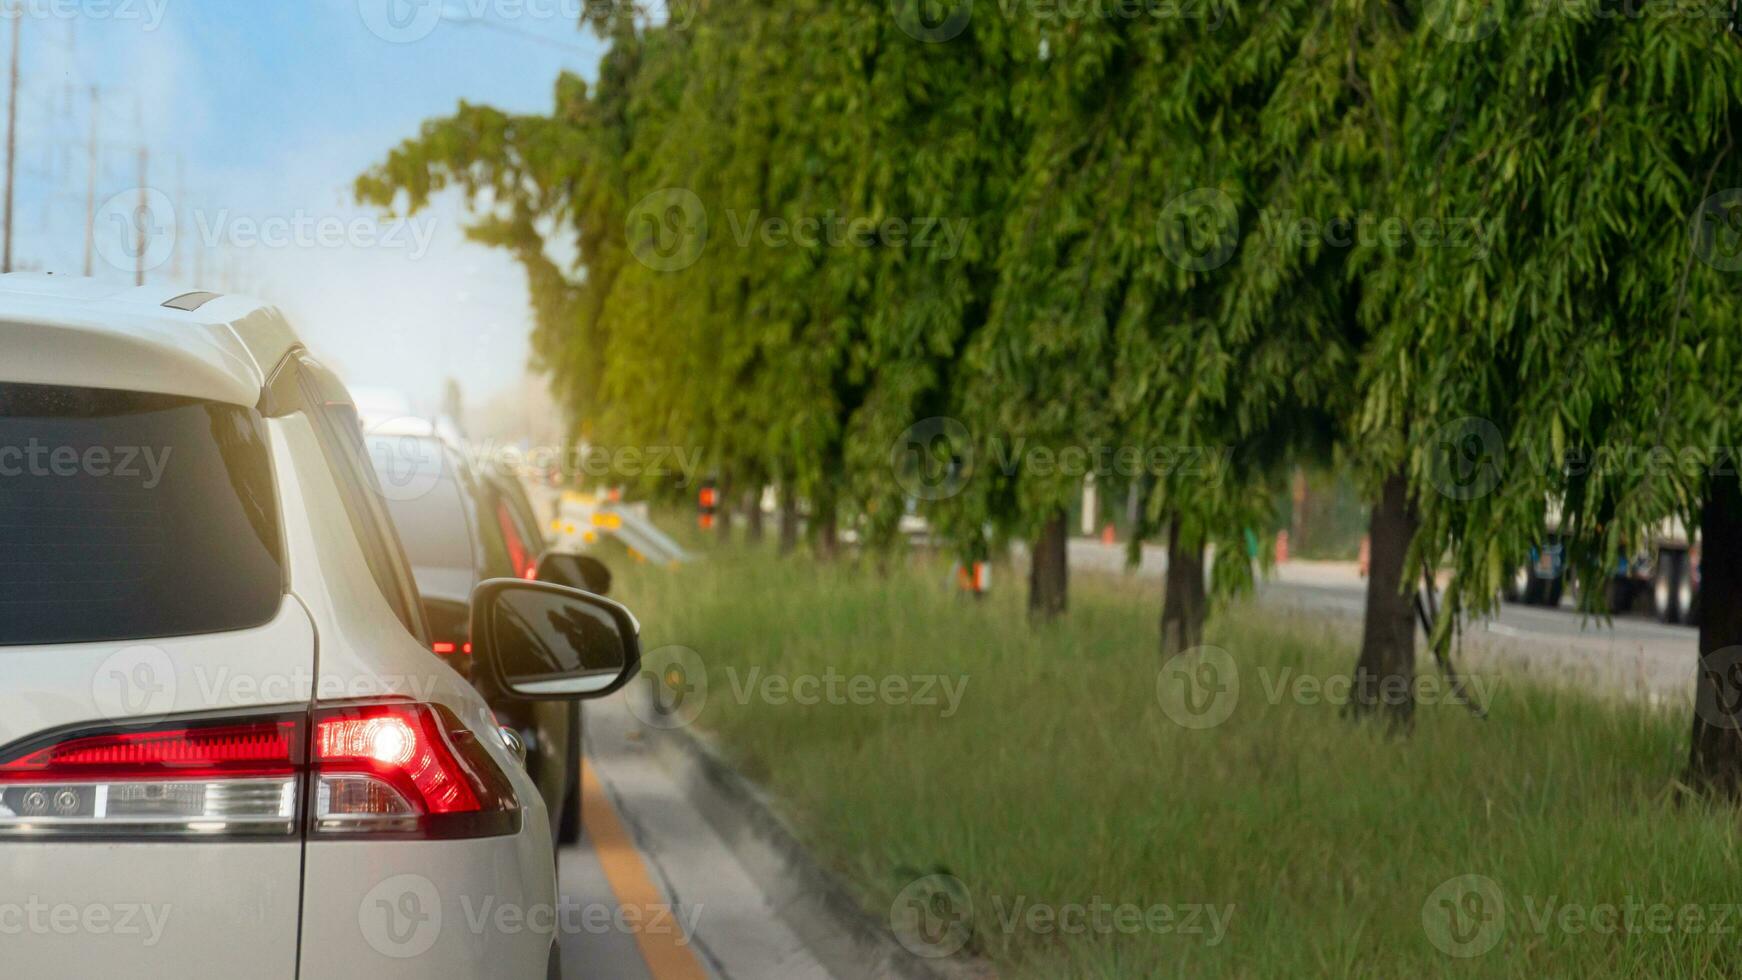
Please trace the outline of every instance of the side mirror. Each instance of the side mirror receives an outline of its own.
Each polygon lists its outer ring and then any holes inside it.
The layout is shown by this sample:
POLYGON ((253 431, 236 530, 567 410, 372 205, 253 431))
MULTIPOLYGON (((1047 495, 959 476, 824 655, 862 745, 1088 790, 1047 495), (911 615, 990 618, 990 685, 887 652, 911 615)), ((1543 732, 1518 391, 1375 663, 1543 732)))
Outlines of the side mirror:
POLYGON ((584 590, 600 595, 608 594, 612 579, 609 569, 603 562, 590 556, 567 553, 548 552, 539 557, 536 565, 538 581, 584 590))
POLYGON ((522 700, 576 700, 603 697, 621 688, 637 673, 641 658, 639 624, 624 606, 598 595, 553 584, 512 579, 494 579, 479 584, 472 593, 471 634, 475 661, 492 675, 501 691, 522 700))

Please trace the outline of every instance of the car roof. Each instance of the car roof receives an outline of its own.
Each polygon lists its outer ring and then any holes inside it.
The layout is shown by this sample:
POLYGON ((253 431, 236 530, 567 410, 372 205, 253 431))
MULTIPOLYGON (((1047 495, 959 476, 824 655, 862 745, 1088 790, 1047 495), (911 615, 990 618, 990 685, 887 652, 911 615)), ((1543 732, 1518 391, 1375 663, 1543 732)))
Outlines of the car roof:
POLYGON ((269 374, 286 354, 299 345, 295 333, 277 308, 257 300, 164 285, 128 287, 90 278, 37 273, 0 274, 0 382, 117 389, 183 396, 249 406, 258 404, 269 374))

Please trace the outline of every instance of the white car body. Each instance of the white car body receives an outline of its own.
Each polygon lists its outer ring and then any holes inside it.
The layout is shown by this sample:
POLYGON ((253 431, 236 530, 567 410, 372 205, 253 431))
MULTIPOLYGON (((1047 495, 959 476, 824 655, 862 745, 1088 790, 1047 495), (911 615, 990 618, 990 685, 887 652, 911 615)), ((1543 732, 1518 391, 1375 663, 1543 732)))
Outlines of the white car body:
MULTIPOLYGON (((557 899, 551 831, 539 795, 475 689, 433 656, 398 616, 377 584, 309 415, 298 412, 265 420, 283 539, 285 590, 276 616, 263 626, 236 632, 114 642, 0 647, 0 748, 45 736, 145 717, 281 708, 298 713, 326 703, 400 694, 444 707, 463 723, 510 782, 521 809, 517 832, 466 839, 319 839, 305 833, 267 839, 40 839, 0 832, 0 946, 9 975, 48 978, 414 978, 545 977, 555 936, 538 924, 557 899), (501 928, 505 908, 527 924, 501 928)), ((187 396, 251 408, 261 403, 276 367, 299 348, 293 331, 276 309, 236 297, 184 300, 192 311, 165 307, 179 292, 156 286, 119 290, 88 280, 41 276, 0 276, 0 383, 70 386, 187 396)))

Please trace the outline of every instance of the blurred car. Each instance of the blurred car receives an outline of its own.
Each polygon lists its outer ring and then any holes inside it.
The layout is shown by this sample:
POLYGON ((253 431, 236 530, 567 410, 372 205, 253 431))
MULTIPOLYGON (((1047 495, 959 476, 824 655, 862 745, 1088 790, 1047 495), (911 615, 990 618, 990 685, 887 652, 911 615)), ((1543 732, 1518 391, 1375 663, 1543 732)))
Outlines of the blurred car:
POLYGON ((458 445, 434 424, 406 418, 368 424, 364 437, 392 519, 406 548, 430 631, 432 651, 477 684, 502 724, 516 729, 527 745, 527 767, 551 813, 558 843, 577 842, 580 832, 580 711, 576 704, 524 702, 490 687, 490 678, 473 670, 472 593, 479 583, 496 578, 533 579, 543 544, 542 534, 528 524, 530 507, 517 500, 502 478, 473 465, 458 445))
MULTIPOLYGON (((336 378, 308 354, 277 310, 239 298, 44 276, 5 276, 0 278, 0 568, 5 597, 0 640, 8 670, 0 692, 0 857, 9 890, 47 908, 131 907, 165 911, 148 943, 126 928, 41 929, 6 944, 8 972, 41 977, 530 978, 560 975, 560 947, 548 931, 424 928, 462 915, 461 895, 528 909, 558 902, 548 806, 521 762, 519 736, 498 726, 480 692, 434 656, 414 581, 366 455, 354 407, 336 378)), ((506 697, 567 700, 609 693, 626 682, 639 659, 638 626, 620 605, 576 590, 504 578, 474 584, 477 621, 472 669, 506 697)))

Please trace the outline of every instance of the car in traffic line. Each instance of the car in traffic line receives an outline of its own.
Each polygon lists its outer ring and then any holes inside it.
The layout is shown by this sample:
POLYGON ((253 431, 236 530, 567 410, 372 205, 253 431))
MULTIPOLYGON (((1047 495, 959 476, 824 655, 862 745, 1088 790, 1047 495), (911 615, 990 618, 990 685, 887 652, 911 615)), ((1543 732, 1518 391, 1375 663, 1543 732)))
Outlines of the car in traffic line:
POLYGON ((470 631, 472 593, 479 583, 494 578, 534 578, 543 543, 524 532, 525 515, 515 514, 517 502, 497 483, 498 478, 470 459, 463 446, 432 421, 411 417, 363 420, 364 440, 389 513, 408 554, 424 615, 430 624, 431 649, 476 684, 503 724, 515 728, 528 748, 527 766, 550 812, 561 816, 553 823, 559 844, 576 842, 580 835, 580 712, 576 704, 519 701, 491 687, 490 676, 474 672, 470 631))
MULTIPOLYGON (((558 901, 549 814, 517 744, 473 686, 433 654, 414 579, 388 516, 345 388, 305 350, 279 311, 243 298, 43 276, 0 276, 0 728, 0 902, 22 913, 5 946, 8 973, 43 977, 458 978, 559 976, 561 951, 550 931, 475 925, 466 909, 511 907, 531 920, 558 901)), ((639 625, 620 604, 582 591, 507 577, 476 583, 471 592, 473 664, 505 698, 565 701, 608 694, 626 683, 639 662, 639 625)))

